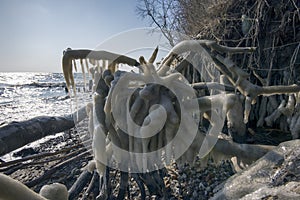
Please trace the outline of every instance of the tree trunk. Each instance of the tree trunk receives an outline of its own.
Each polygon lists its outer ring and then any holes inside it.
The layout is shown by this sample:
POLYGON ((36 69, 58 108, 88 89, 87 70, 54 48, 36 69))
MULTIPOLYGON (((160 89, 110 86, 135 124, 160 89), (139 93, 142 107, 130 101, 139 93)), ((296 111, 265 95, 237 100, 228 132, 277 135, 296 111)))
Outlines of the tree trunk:
POLYGON ((46 136, 51 135, 73 128, 75 124, 83 120, 86 116, 85 106, 79 110, 79 111, 67 116, 54 117, 48 116, 41 116, 33 118, 29 120, 18 122, 13 122, 7 125, 0 128, 0 156, 1 156, 12 151, 32 142, 42 138, 46 136))

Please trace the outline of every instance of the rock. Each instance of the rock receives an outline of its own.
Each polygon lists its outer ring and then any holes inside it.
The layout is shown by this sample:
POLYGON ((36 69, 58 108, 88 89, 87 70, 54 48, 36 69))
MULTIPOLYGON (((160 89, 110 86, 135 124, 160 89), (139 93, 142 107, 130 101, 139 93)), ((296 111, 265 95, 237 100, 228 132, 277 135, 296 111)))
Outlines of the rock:
POLYGON ((212 190, 211 187, 207 187, 206 190, 208 192, 210 192, 212 190))
POLYGON ((197 199, 197 197, 199 197, 197 192, 195 190, 192 195, 193 197, 193 198, 197 199))
POLYGON ((58 183, 54 183, 52 184, 43 186, 40 191, 41 196, 42 196, 48 199, 49 200, 67 200, 68 198, 68 191, 65 185, 58 183))
POLYGON ((198 187, 199 187, 202 191, 205 187, 202 182, 201 182, 198 187))
POLYGON ((300 197, 300 183, 298 182, 290 182, 285 185, 284 185, 277 187, 271 187, 265 186, 257 190, 252 193, 246 195, 241 199, 244 200, 262 199, 266 199, 266 197, 269 197, 269 199, 287 199, 291 200, 293 199, 298 200, 300 197))
POLYGON ((184 181, 187 177, 188 176, 184 173, 181 177, 184 181))
POLYGON ((300 140, 293 140, 282 143, 277 147, 258 160, 247 169, 236 174, 230 178, 224 183, 215 188, 215 194, 211 199, 215 200, 224 199, 265 199, 269 198, 284 199, 300 199, 300 168, 299 170, 300 162, 300 140))

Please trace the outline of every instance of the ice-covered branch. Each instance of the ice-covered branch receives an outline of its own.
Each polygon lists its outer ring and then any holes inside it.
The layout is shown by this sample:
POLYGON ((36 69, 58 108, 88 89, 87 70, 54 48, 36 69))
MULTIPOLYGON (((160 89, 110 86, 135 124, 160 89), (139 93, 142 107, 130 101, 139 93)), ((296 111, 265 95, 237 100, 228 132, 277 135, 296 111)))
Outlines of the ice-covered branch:
POLYGON ((62 60, 62 67, 64 75, 68 89, 72 86, 75 94, 75 86, 73 74, 73 68, 72 63, 73 61, 74 68, 77 69, 76 64, 76 59, 80 59, 82 68, 82 71, 85 78, 83 63, 83 61, 81 60, 85 59, 86 66, 88 69, 88 64, 87 59, 89 59, 90 63, 95 64, 95 59, 96 61, 103 60, 108 60, 110 64, 108 67, 110 68, 114 68, 114 65, 121 63, 127 64, 130 66, 139 66, 139 64, 135 59, 122 55, 116 54, 111 52, 103 51, 96 51, 84 49, 75 50, 69 49, 68 49, 64 51, 64 52, 62 60))

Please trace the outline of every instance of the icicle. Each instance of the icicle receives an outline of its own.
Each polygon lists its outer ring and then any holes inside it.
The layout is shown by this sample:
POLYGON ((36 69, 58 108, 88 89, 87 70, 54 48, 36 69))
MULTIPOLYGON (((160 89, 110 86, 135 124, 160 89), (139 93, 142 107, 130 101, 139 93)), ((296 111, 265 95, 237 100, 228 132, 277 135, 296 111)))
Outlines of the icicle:
POLYGON ((77 72, 76 59, 71 60, 73 61, 73 65, 76 72, 77 72))
POLYGON ((108 67, 110 63, 110 61, 108 60, 103 60, 103 69, 108 69, 108 67))
POLYGON ((293 139, 298 139, 300 134, 300 114, 295 114, 292 119, 291 121, 290 128, 290 129, 293 139))
POLYGON ((96 59, 89 58, 89 63, 93 65, 94 67, 96 65, 95 60, 96 59))
POLYGON ((87 58, 86 60, 85 58, 85 60, 86 69, 89 75, 90 72, 88 62, 87 58))
POLYGON ((92 146, 94 154, 94 157, 96 161, 96 167, 99 175, 103 175, 105 172, 105 167, 106 167, 104 163, 106 163, 107 159, 106 148, 106 135, 103 129, 103 126, 99 120, 99 119, 97 115, 98 112, 96 112, 98 107, 98 111, 103 106, 99 105, 97 107, 97 104, 99 104, 100 96, 99 95, 95 95, 97 96, 94 96, 93 107, 93 112, 92 110, 93 116, 93 124, 94 128, 93 135, 93 139, 92 146))
POLYGON ((94 125, 94 121, 93 116, 94 118, 93 109, 93 102, 92 104, 91 102, 86 105, 86 110, 89 120, 88 125, 88 129, 90 137, 91 138, 93 138, 94 128, 95 130, 94 125))
POLYGON ((85 90, 87 84, 86 81, 86 76, 83 62, 83 59, 80 59, 80 62, 83 75, 84 85, 83 89, 85 90))
POLYGON ((98 73, 102 74, 101 73, 101 68, 99 60, 96 60, 96 67, 98 71, 98 73))
MULTIPOLYGON (((165 123, 167 116, 167 114, 164 108, 161 107, 163 106, 154 105, 149 109, 149 113, 148 116, 145 117, 143 124, 140 130, 140 134, 143 138, 142 146, 143 150, 143 153, 148 153, 149 149, 148 148, 150 142, 151 136, 155 135, 156 134, 160 131, 161 131, 165 123)), ((147 157, 145 156, 141 159, 143 159, 143 169, 148 169, 147 157)))
POLYGON ((245 102, 244 118, 244 123, 247 124, 248 122, 251 109, 251 104, 252 100, 251 97, 246 97, 245 102))

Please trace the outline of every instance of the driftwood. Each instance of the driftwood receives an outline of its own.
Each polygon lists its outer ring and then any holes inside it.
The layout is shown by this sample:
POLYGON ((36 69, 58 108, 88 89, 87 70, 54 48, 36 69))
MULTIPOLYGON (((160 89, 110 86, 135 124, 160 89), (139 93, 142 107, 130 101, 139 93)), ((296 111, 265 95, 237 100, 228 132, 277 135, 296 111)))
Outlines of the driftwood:
POLYGON ((0 199, 25 199, 42 200, 46 200, 46 198, 45 198, 31 190, 23 184, 20 182, 9 177, 5 175, 0 173, 0 199))
POLYGON ((92 174, 86 170, 84 170, 81 174, 76 181, 69 190, 68 193, 69 193, 69 197, 70 199, 74 199, 83 189, 86 185, 91 179, 92 178, 92 174))
POLYGON ((81 153, 80 154, 70 158, 56 165, 52 168, 46 171, 45 172, 43 175, 33 180, 26 183, 25 184, 26 186, 31 187, 32 187, 44 180, 45 180, 51 177, 52 174, 56 172, 56 171, 60 169, 71 162, 77 159, 81 159, 84 156, 86 156, 91 153, 89 151, 85 151, 81 153))
POLYGON ((20 182, 11 178, 10 177, 0 173, 0 199, 3 200, 27 199, 34 200, 48 200, 46 199, 67 200, 68 198, 68 194, 67 189, 63 184, 55 183, 54 183, 50 185, 44 185, 41 189, 39 194, 36 193, 30 189, 20 182))
MULTIPOLYGON (((263 156, 269 151, 274 149, 275 147, 276 146, 266 145, 245 144, 239 144, 234 142, 227 139, 222 138, 218 140, 211 153, 216 157, 220 156, 224 158, 238 157, 240 160, 247 164, 250 164, 257 160, 263 156)), ((221 160, 223 159, 218 159, 221 160)))
MULTIPOLYGON (((68 158, 75 156, 84 149, 82 148, 81 148, 75 151, 73 151, 65 155, 60 156, 40 161, 33 161, 25 163, 22 162, 24 161, 34 159, 38 159, 38 158, 56 155, 65 151, 68 151, 71 149, 75 148, 73 147, 72 147, 68 150, 68 148, 64 149, 60 152, 61 151, 50 153, 43 153, 36 155, 26 157, 21 159, 17 159, 12 161, 1 163, 1 166, 7 166, 9 167, 1 168, 0 167, 0 172, 4 172, 8 175, 13 173, 14 172, 27 166, 30 166, 43 164, 58 160, 61 162, 65 159, 68 158), (15 164, 12 166, 10 165, 15 164)), ((90 147, 85 147, 88 148, 90 147)))
POLYGON ((83 62, 82 60, 85 59, 86 60, 85 64, 88 72, 89 68, 88 64, 87 59, 89 59, 89 62, 93 65, 99 65, 99 61, 107 61, 110 63, 108 67, 110 69, 114 72, 117 64, 122 63, 129 64, 127 65, 134 66, 139 66, 139 64, 136 60, 126 56, 113 53, 105 51, 96 51, 84 49, 78 50, 73 50, 69 48, 64 51, 64 54, 62 60, 63 71, 67 86, 70 92, 70 88, 72 85, 73 89, 73 90, 75 94, 75 86, 73 74, 73 66, 77 72, 76 59, 79 59, 81 64, 82 71, 84 75, 84 81, 85 79, 85 72, 83 62))
POLYGON ((82 200, 84 200, 88 199, 89 195, 92 193, 94 193, 94 196, 97 196, 99 192, 100 191, 95 191, 95 188, 100 188, 99 187, 99 186, 97 187, 97 182, 99 182, 99 177, 96 171, 95 172, 94 170, 93 175, 87 188, 82 198, 82 200))
POLYGON ((87 116, 85 107, 78 110, 79 111, 67 116, 63 117, 58 117, 40 116, 26 121, 18 122, 13 122, 7 125, 0 128, 0 156, 10 152, 21 147, 44 137, 50 135, 68 130, 74 127, 76 123, 80 122, 87 116))
MULTIPOLYGON (((19 165, 24 162, 30 160, 36 159, 43 158, 59 154, 66 152, 67 152, 80 146, 82 146, 82 144, 78 144, 67 148, 62 149, 55 152, 45 152, 34 155, 27 156, 23 158, 17 159, 11 161, 5 162, 0 163, 0 168, 1 168, 17 164, 19 165)), ((57 159, 61 159, 59 156, 57 159)))

